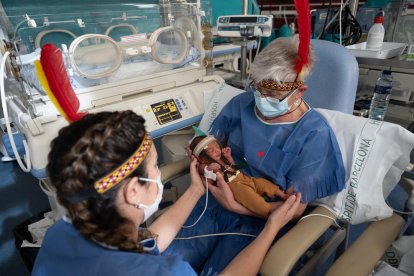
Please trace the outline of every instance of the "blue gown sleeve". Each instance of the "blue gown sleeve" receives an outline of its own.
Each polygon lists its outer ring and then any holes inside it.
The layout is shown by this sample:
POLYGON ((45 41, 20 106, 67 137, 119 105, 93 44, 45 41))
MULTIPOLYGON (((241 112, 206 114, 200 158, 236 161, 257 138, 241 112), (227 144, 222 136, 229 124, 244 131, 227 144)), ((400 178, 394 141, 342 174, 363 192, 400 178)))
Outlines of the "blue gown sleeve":
POLYGON ((322 198, 336 193, 342 190, 345 185, 345 172, 342 160, 342 156, 334 134, 330 128, 326 127, 315 130, 309 133, 304 142, 303 147, 296 157, 292 167, 288 172, 286 176, 290 186, 293 186, 294 190, 302 192, 302 202, 308 203, 317 198, 322 198))

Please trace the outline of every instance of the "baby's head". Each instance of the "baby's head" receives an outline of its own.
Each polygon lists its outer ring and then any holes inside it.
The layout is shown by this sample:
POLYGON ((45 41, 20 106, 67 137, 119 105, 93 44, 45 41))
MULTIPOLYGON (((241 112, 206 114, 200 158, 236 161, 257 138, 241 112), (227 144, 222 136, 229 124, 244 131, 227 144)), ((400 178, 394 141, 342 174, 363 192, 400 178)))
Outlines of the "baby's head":
POLYGON ((190 144, 190 148, 195 156, 200 159, 204 163, 210 163, 214 161, 217 161, 221 159, 222 152, 221 147, 217 141, 213 136, 208 136, 203 135, 195 137, 190 144))

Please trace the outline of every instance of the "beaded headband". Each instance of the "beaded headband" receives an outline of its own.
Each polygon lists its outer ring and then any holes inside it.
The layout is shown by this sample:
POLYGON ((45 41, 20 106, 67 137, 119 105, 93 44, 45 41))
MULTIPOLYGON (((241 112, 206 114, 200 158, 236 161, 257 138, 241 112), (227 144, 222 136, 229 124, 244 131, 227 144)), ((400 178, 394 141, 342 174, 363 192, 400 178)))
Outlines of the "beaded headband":
POLYGON ((268 89, 284 91, 290 91, 298 88, 304 84, 304 82, 303 81, 289 82, 285 82, 279 83, 274 81, 270 79, 260 81, 257 85, 261 88, 265 88, 268 89))
POLYGON ((103 193, 107 191, 116 185, 128 176, 140 165, 147 155, 152 145, 152 140, 148 133, 146 133, 142 142, 137 151, 120 166, 112 172, 100 179, 94 183, 94 187, 98 193, 103 193))

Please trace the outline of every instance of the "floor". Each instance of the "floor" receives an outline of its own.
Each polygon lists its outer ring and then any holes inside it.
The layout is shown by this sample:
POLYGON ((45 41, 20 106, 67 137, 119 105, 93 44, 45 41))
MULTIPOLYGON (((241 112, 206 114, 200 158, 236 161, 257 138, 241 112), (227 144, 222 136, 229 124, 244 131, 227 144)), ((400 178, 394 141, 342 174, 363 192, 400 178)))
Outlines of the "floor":
POLYGON ((0 161, 0 245, 0 270, 2 275, 29 275, 29 274, 14 244, 13 228, 25 220, 37 214, 41 211, 49 208, 49 203, 46 195, 42 192, 37 183, 37 180, 29 174, 24 173, 18 166, 16 162, 10 162, 4 163, 0 161))

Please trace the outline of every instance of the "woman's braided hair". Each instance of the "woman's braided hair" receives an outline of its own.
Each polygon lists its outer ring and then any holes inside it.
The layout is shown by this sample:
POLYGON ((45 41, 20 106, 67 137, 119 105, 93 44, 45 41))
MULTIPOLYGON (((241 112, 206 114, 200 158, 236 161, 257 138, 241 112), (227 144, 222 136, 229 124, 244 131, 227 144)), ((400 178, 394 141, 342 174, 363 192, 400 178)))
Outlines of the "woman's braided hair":
POLYGON ((93 240, 128 251, 144 252, 138 241, 153 236, 147 231, 140 231, 138 239, 132 239, 131 235, 135 230, 132 222, 119 215, 115 202, 119 189, 133 177, 138 176, 147 177, 145 160, 131 175, 109 190, 102 194, 97 193, 93 196, 73 203, 70 198, 92 187, 94 182, 114 170, 131 156, 139 148, 145 133, 144 119, 131 111, 123 111, 121 112, 105 112, 87 115, 79 121, 75 122, 59 131, 59 135, 51 142, 51 150, 48 156, 47 171, 52 183, 56 187, 58 199, 66 208, 74 226, 83 235, 93 240))

